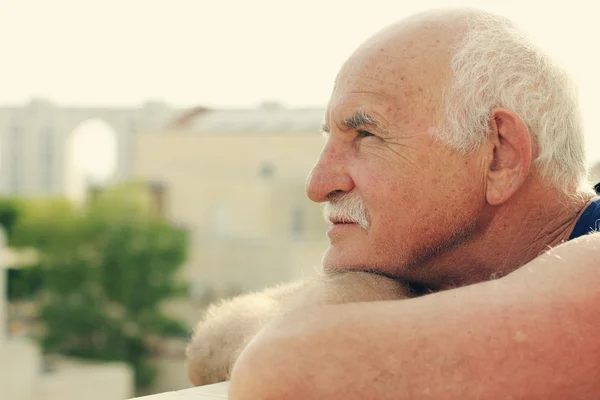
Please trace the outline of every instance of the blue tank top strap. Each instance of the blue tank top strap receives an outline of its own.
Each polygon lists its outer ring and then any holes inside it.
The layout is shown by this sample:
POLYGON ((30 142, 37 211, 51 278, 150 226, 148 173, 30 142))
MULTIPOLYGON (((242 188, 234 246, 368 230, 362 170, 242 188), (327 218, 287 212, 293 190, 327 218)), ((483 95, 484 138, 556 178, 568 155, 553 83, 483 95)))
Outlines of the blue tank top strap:
POLYGON ((571 240, 576 238, 596 231, 600 231, 600 199, 597 199, 590 204, 581 215, 574 228, 569 238, 571 240))

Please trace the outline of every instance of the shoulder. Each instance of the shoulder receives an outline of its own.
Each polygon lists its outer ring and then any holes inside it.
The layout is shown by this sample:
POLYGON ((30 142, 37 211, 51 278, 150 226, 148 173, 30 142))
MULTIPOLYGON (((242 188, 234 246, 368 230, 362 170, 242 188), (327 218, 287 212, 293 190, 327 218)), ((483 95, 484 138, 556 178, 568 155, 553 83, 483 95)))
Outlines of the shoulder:
MULTIPOLYGON (((600 231, 594 229, 588 233, 566 242, 548 251, 546 257, 567 257, 573 260, 586 259, 594 255, 599 256, 598 251, 600 251, 600 231)), ((594 221, 596 225, 600 224, 600 199, 594 215, 599 219, 594 221)), ((595 263, 596 266, 600 266, 600 264, 595 263)))
POLYGON ((510 286, 527 286, 533 295, 540 292, 546 292, 556 298, 561 298, 566 301, 570 298, 579 298, 582 293, 593 295, 595 307, 600 307, 600 303, 596 297, 600 286, 600 232, 594 232, 566 242, 549 250, 504 278, 510 286))

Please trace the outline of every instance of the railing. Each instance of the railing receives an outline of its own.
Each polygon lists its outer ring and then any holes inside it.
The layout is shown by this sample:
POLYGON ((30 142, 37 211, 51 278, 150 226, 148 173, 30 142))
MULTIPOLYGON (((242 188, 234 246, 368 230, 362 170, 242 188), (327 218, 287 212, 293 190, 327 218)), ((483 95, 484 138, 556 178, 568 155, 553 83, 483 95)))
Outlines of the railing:
POLYGON ((164 393, 141 397, 132 400, 199 400, 204 400, 227 399, 228 387, 229 386, 228 382, 224 382, 215 384, 177 391, 164 393))

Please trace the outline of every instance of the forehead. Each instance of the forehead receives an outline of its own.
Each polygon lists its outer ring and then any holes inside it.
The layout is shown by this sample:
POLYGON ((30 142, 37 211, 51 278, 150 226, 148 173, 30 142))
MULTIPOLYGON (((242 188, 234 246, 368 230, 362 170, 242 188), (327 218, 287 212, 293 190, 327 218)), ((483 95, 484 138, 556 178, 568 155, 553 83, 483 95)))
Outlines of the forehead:
POLYGON ((432 102, 433 98, 430 87, 426 86, 426 82, 421 81, 412 76, 409 68, 400 68, 389 63, 367 62, 357 67, 346 68, 339 75, 329 102, 325 118, 327 124, 337 124, 359 111, 363 111, 373 115, 389 126, 413 124, 430 120, 433 114, 432 102))
POLYGON ((413 32, 398 32, 393 28, 374 37, 361 46, 342 67, 337 77, 326 115, 326 122, 331 123, 347 118, 349 114, 361 110, 377 114, 381 118, 395 124, 410 124, 427 120, 431 122, 439 103, 442 86, 449 74, 449 44, 432 31, 421 32, 417 35, 413 32))

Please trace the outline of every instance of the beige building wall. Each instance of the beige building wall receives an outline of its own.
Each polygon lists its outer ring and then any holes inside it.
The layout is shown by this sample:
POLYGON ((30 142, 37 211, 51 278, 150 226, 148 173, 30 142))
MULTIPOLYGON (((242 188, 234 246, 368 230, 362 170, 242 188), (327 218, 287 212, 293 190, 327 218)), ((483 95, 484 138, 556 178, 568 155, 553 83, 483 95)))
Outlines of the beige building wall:
POLYGON ((191 242, 189 259, 184 272, 198 298, 211 291, 219 297, 240 291, 259 290, 267 286, 313 274, 318 268, 327 243, 325 222, 321 214, 321 207, 308 200, 305 194, 305 180, 321 151, 324 141, 319 132, 281 133, 198 133, 185 131, 138 135, 135 175, 140 178, 164 184, 166 191, 165 214, 169 219, 181 224, 189 229, 191 242))
POLYGON ((16 338, 10 340, 0 341, 0 387, 2 391, 0 398, 8 400, 77 400, 81 399, 98 400, 119 400, 129 398, 134 395, 134 381, 133 372, 126 364, 117 362, 105 363, 85 363, 73 360, 61 360, 53 371, 44 371, 42 365, 42 356, 37 346, 25 338, 16 338))

